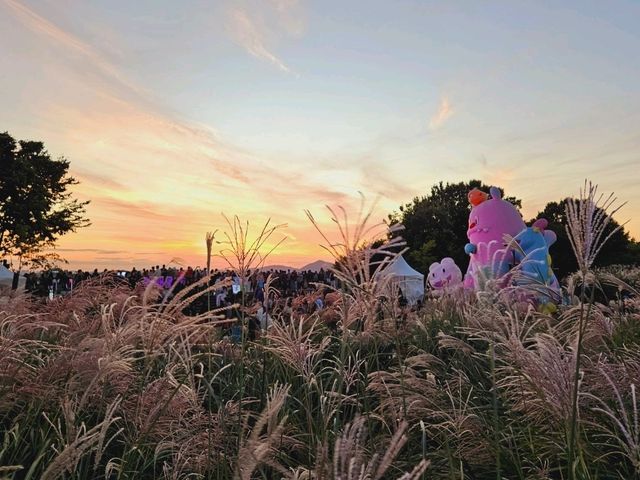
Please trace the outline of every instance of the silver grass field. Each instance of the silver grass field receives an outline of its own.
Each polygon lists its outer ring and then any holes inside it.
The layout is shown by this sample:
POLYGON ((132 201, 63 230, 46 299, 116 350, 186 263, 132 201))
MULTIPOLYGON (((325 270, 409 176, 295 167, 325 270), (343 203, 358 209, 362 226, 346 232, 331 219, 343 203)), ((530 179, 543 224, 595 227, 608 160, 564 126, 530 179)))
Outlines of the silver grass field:
MULTIPOLYGON (((403 250, 401 241, 377 242, 389 227, 371 224, 371 211, 363 207, 352 219, 342 210, 329 211, 340 233, 334 240, 322 231, 311 212, 306 213, 333 259, 341 287, 328 294, 327 309, 301 317, 284 308, 278 293, 267 280, 266 295, 273 301, 272 326, 251 341, 244 328, 237 343, 228 339, 220 310, 190 317, 183 312, 192 301, 222 286, 205 279, 166 300, 153 286, 131 289, 108 276, 82 283, 71 295, 44 303, 20 294, 0 305, 0 478, 15 479, 364 479, 640 479, 640 432, 637 387, 640 383, 640 269, 631 267, 593 268, 593 262, 606 238, 602 236, 616 199, 598 197, 596 187, 586 183, 580 198, 567 204, 568 231, 580 269, 563 284, 564 301, 555 312, 545 314, 489 281, 481 293, 457 292, 427 299, 419 313, 399 307, 390 287, 377 274, 403 250)), ((273 240, 281 226, 267 223, 252 236, 250 225, 233 216, 226 231, 206 234, 207 262, 217 244, 227 265, 244 281, 280 243, 273 240)), ((252 305, 238 304, 239 322, 246 324, 252 305)))

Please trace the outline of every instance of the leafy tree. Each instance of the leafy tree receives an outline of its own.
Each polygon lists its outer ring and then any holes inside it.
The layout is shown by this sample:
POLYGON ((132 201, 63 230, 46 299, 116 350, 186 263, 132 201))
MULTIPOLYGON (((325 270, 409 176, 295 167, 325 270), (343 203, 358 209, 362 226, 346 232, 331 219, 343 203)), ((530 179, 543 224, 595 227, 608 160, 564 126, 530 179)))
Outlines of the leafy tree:
MULTIPOLYGON (((541 212, 533 220, 544 217, 549 223, 547 228, 554 231, 558 237, 556 242, 550 247, 550 252, 553 262, 553 267, 559 279, 579 269, 566 231, 567 219, 565 211, 566 199, 558 202, 549 202, 541 212)), ((640 259, 638 244, 631 239, 629 233, 621 228, 606 242, 597 257, 594 266, 605 266, 615 264, 631 264, 638 263, 640 259)), ((605 230, 604 237, 620 225, 612 218, 605 230)))
MULTIPOLYGON (((398 233, 405 239, 410 250, 407 254, 407 258, 414 268, 426 274, 430 264, 445 257, 450 257, 454 259, 460 268, 464 271, 468 262, 468 257, 464 251, 464 246, 468 241, 466 234, 470 208, 467 195, 469 191, 476 187, 488 193, 490 187, 478 180, 471 181, 452 184, 440 182, 432 187, 430 193, 426 196, 414 198, 412 202, 400 207, 398 211, 389 215, 389 221, 394 222, 400 222, 405 226, 405 230, 398 233)), ((521 201, 512 197, 505 197, 505 200, 512 202, 520 209, 521 201)))
POLYGON ((68 172, 69 162, 63 158, 52 159, 41 141, 16 141, 8 132, 0 133, 0 215, 0 256, 18 258, 18 271, 25 265, 39 265, 53 257, 45 251, 54 246, 57 239, 64 234, 89 225, 89 221, 85 216, 85 207, 89 202, 83 202, 73 199, 69 187, 78 183, 68 172))

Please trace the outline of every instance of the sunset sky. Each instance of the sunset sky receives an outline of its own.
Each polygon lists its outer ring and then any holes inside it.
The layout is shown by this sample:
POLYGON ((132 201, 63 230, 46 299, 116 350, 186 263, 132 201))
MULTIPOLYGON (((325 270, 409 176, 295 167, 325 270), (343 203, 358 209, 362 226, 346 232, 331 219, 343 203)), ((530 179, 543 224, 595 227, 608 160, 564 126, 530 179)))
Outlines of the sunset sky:
POLYGON ((320 239, 304 215, 305 207, 326 222, 324 204, 356 208, 361 190, 370 201, 379 196, 378 219, 440 182, 482 179, 523 200, 525 219, 534 215, 548 202, 576 194, 586 177, 629 203, 617 216, 638 239, 640 231, 640 2, 327 1, 266 0, 258 1, 158 1, 0 0, 0 129, 19 139, 43 140, 52 156, 65 155, 78 181, 77 198, 92 200, 87 210, 93 226, 62 238, 58 249, 74 268, 149 266, 179 258, 192 266, 204 264, 204 232, 225 227, 221 212, 247 219, 256 227, 268 218, 289 225, 283 232, 288 238, 271 262, 299 266, 325 256, 318 246, 320 239))

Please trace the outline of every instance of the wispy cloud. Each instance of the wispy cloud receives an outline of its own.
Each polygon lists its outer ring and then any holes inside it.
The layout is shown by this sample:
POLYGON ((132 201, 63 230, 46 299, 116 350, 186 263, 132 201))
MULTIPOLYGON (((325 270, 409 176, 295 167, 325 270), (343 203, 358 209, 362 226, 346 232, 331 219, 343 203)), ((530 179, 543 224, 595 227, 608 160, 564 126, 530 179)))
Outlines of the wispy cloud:
POLYGON ((139 221, 177 221, 177 215, 172 215, 161 210, 161 207, 157 204, 151 204, 146 202, 130 201, 115 198, 104 197, 99 199, 100 205, 116 213, 137 219, 139 221))
MULTIPOLYGON (((39 111, 51 117, 51 124, 62 124, 67 139, 77 145, 93 141, 88 147, 87 155, 100 150, 113 152, 115 145, 135 150, 155 153, 157 161, 170 157, 170 162, 174 164, 178 154, 190 158, 206 159, 214 170, 228 178, 241 183, 248 183, 249 179, 242 167, 240 150, 223 142, 210 128, 175 119, 165 113, 163 107, 149 102, 146 90, 130 80, 98 50, 74 34, 63 29, 17 0, 0 0, 4 2, 20 21, 33 32, 52 41, 63 53, 83 57, 81 76, 90 70, 99 74, 106 80, 98 90, 87 95, 92 97, 92 105, 81 104, 78 108, 72 108, 71 103, 46 105, 39 111), (122 95, 123 90, 133 95, 122 95), (105 141, 109 136, 111 141, 105 141)), ((111 189, 124 189, 117 181, 84 169, 80 174, 81 178, 111 189)), ((123 161, 121 157, 115 157, 114 161, 121 170, 123 161)), ((87 88, 81 78, 77 94, 87 88)), ((70 77, 65 84, 72 85, 79 79, 70 77)))
POLYGON ((251 55, 259 59, 270 63, 282 71, 288 73, 293 73, 292 68, 283 61, 274 51, 276 43, 286 37, 290 38, 302 35, 305 29, 305 20, 299 0, 280 0, 258 1, 246 0, 241 3, 237 3, 228 10, 228 29, 233 39, 251 55))
POLYGON ((37 34, 44 36, 63 47, 67 51, 79 56, 81 56, 90 61, 98 70, 101 74, 111 78, 122 86, 139 94, 143 93, 145 90, 126 79, 117 68, 104 58, 104 56, 90 45, 80 39, 76 36, 64 30, 25 5, 15 0, 3 0, 4 2, 20 21, 37 34))
POLYGON ((107 189, 116 192, 126 192, 127 188, 122 184, 109 177, 103 175, 87 172, 74 167, 76 172, 75 177, 79 182, 86 184, 95 188, 95 187, 107 189))
POLYGON ((118 255, 128 253, 128 252, 121 250, 111 250, 92 248, 57 248, 56 251, 61 252, 69 252, 74 253, 85 252, 94 253, 102 255, 118 255))
POLYGON ((442 96, 437 112, 431 117, 429 124, 429 128, 432 130, 436 129, 440 127, 454 114, 454 110, 447 96, 442 96))
POLYGON ((274 6, 278 24, 289 34, 293 36, 299 36, 304 32, 305 26, 305 21, 299 0, 270 0, 270 3, 274 6))
POLYGON ((268 61, 286 73, 291 73, 291 69, 279 58, 267 48, 266 44, 267 40, 265 30, 259 26, 255 20, 249 17, 248 13, 240 9, 235 9, 230 12, 230 31, 236 41, 250 54, 257 58, 268 61))
POLYGON ((15 0, 4 0, 4 3, 13 10, 16 15, 26 24, 35 31, 45 35, 55 41, 62 43, 67 47, 94 59, 98 57, 91 47, 81 41, 77 38, 61 29, 21 3, 15 0))

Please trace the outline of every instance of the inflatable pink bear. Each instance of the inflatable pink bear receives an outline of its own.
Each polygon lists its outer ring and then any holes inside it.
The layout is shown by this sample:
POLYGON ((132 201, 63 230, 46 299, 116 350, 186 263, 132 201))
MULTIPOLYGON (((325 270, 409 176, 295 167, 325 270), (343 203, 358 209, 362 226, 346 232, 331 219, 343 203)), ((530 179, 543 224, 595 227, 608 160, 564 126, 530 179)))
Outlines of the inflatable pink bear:
POLYGON ((490 196, 477 189, 473 189, 468 195, 469 201, 472 206, 469 216, 467 235, 470 242, 465 247, 465 252, 471 256, 464 283, 467 288, 477 288, 481 279, 486 278, 496 279, 507 273, 513 262, 513 253, 505 247, 504 235, 514 237, 520 233, 526 226, 520 214, 514 205, 502 199, 500 191, 497 187, 491 187, 490 196))
POLYGON ((460 269, 452 258, 447 257, 438 262, 432 263, 429 268, 428 281, 431 286, 434 290, 444 290, 457 287, 462 283, 462 274, 460 269))

